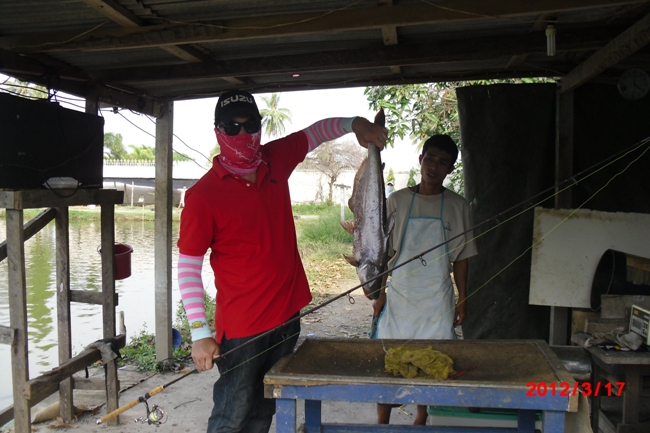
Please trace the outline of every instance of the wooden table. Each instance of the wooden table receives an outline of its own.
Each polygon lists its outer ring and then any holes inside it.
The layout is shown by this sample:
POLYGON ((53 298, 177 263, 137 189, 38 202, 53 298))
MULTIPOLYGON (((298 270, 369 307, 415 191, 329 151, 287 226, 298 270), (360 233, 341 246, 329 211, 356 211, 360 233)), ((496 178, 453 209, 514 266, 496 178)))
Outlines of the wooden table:
MULTIPOLYGON (((418 377, 413 379, 398 378, 384 371, 384 348, 396 347, 406 342, 397 340, 359 340, 307 339, 295 352, 279 361, 265 377, 265 395, 276 400, 276 432, 281 433, 296 432, 296 400, 305 399, 305 429, 307 433, 320 432, 387 431, 386 426, 350 424, 323 424, 321 420, 321 401, 339 401, 517 409, 519 414, 517 432, 534 432, 535 411, 543 411, 542 426, 544 432, 564 432, 565 412, 577 412, 578 396, 560 396, 560 387, 565 383, 572 389, 575 382, 545 341, 537 340, 490 341, 482 340, 409 341, 409 345, 430 346, 447 354, 455 361, 455 370, 460 371, 476 368, 453 380, 440 381, 418 377), (549 390, 544 396, 530 395, 532 385, 545 384, 549 390), (550 385, 555 384, 557 392, 551 394, 550 385)), ((390 432, 431 430, 433 427, 391 425, 390 432)), ((471 431, 481 432, 513 431, 512 429, 477 428, 471 431)), ((468 431, 468 428, 435 427, 437 431, 468 431)))
MULTIPOLYGON (((612 423, 611 427, 619 433, 647 433, 649 424, 639 424, 639 407, 642 388, 642 376, 650 374, 650 352, 627 352, 612 350, 605 350, 593 347, 587 349, 591 355, 593 363, 592 378, 592 390, 600 382, 601 390, 604 382, 610 383, 615 381, 612 375, 621 377, 620 381, 625 383, 621 395, 623 399, 622 421, 617 424, 612 423)), ((602 396, 607 396, 607 392, 602 392, 592 397, 592 407, 599 409, 592 411, 592 428, 594 433, 598 433, 600 421, 610 422, 600 409, 600 400, 602 396)))

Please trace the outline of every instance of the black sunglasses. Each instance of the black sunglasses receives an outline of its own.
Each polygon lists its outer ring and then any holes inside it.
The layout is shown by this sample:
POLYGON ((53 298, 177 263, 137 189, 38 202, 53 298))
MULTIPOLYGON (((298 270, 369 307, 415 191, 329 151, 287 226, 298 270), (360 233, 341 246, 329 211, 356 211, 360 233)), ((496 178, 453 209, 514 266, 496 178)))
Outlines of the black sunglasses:
POLYGON ((261 122, 258 120, 249 120, 242 123, 236 122, 223 123, 217 126, 223 129, 226 135, 233 136, 238 135, 243 127, 246 132, 250 134, 257 133, 261 128, 261 122))

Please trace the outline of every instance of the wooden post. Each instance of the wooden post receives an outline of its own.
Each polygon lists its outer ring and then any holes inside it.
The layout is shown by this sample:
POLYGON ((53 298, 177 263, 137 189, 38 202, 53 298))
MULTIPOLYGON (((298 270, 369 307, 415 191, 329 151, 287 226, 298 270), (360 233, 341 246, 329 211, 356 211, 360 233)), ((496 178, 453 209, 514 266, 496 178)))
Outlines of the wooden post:
MULTIPOLYGON (((114 207, 111 203, 110 205, 101 205, 101 232, 102 284, 103 306, 102 304, 103 330, 103 338, 113 338, 116 334, 115 299, 114 295, 115 291, 115 268, 114 245, 115 241, 114 234, 114 207)), ((119 386, 117 378, 117 364, 115 360, 110 362, 106 366, 106 384, 107 402, 106 409, 107 413, 117 409, 119 405, 119 397, 118 399, 119 386)), ((118 417, 108 422, 112 425, 118 425, 118 417)))
POLYGON ((173 185, 172 175, 173 153, 172 145, 173 139, 173 102, 166 102, 162 114, 156 121, 156 167, 155 190, 155 277, 156 359, 160 361, 171 358, 173 349, 172 343, 171 268, 172 264, 171 257, 171 237, 173 185))
MULTIPOLYGON (((57 314, 58 344, 59 364, 63 364, 71 358, 72 343, 71 332, 70 293, 70 266, 69 243, 69 215, 67 207, 57 207, 55 221, 56 229, 56 267, 57 271, 56 284, 57 314)), ((74 416, 73 405, 73 391, 72 378, 68 377, 59 383, 60 415, 65 422, 71 422, 74 416)))
MULTIPOLYGON (((556 94, 556 114, 555 181, 556 185, 573 175, 573 132, 574 110, 574 95, 573 91, 562 93, 559 88, 556 94)), ((552 306, 551 311, 549 337, 549 345, 567 345, 570 322, 569 317, 569 309, 565 307, 558 307, 552 306)), ((572 194, 570 189, 560 193, 556 186, 555 209, 572 209, 572 194)), ((561 188, 566 188, 570 184, 564 184, 561 188)))
POLYGON ((23 389, 29 378, 28 348, 26 294, 26 282, 24 253, 23 210, 6 209, 6 220, 9 298, 10 326, 16 330, 11 348, 14 409, 14 433, 31 433, 31 419, 29 402, 23 395, 23 389))

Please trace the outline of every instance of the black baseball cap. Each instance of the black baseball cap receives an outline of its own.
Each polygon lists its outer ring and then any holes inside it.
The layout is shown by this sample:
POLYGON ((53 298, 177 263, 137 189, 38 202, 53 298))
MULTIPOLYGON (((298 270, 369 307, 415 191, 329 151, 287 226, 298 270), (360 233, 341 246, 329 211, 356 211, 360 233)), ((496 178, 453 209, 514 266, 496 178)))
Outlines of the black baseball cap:
POLYGON ((240 115, 250 115, 253 119, 261 120, 262 116, 260 114, 254 98, 249 92, 238 90, 231 90, 220 95, 215 110, 215 126, 220 122, 225 122, 229 121, 234 117, 240 115))

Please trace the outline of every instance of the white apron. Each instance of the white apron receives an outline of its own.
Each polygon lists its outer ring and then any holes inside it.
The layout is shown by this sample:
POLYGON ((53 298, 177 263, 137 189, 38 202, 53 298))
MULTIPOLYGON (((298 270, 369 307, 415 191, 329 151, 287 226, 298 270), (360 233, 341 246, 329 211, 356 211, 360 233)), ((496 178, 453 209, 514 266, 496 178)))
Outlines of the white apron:
MULTIPOLYGON (((455 302, 450 273, 452 269, 446 244, 444 249, 438 248, 428 253, 423 257, 427 264, 423 266, 420 260, 415 260, 398 269, 394 270, 386 292, 387 300, 378 322, 377 338, 394 339, 454 339, 453 321, 455 314, 455 302)), ((444 189, 439 217, 411 217, 411 212, 416 194, 414 191, 409 210, 407 220, 397 258, 394 266, 409 259, 434 246, 447 240, 442 219, 444 204, 444 189)))

